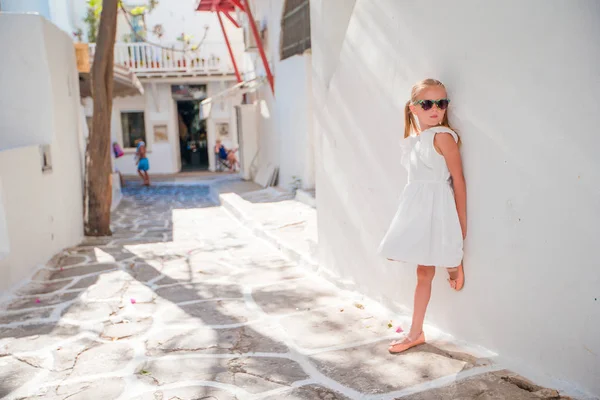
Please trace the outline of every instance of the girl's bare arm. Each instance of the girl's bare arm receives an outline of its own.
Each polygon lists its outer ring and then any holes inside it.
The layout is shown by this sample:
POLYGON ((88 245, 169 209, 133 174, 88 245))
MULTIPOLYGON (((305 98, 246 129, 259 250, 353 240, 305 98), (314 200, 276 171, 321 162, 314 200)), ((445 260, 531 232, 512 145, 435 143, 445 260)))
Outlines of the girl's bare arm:
POLYGON ((443 155, 452 178, 457 211, 463 235, 463 239, 466 238, 467 230, 466 199, 466 185, 463 172, 462 162, 458 145, 451 134, 442 132, 435 135, 434 140, 434 144, 437 150, 443 155))

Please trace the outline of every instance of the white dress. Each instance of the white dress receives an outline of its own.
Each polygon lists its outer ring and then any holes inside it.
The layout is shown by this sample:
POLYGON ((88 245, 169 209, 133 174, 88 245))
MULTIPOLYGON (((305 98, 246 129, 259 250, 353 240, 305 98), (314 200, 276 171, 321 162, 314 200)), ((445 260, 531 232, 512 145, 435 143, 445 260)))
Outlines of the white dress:
POLYGON ((383 257, 412 264, 443 267, 457 267, 463 260, 463 239, 452 187, 450 174, 444 158, 435 149, 433 145, 435 133, 448 132, 458 141, 457 133, 446 127, 439 126, 425 130, 416 137, 412 136, 402 140, 402 164, 408 171, 408 182, 403 191, 398 209, 388 230, 379 247, 379 252, 383 257))

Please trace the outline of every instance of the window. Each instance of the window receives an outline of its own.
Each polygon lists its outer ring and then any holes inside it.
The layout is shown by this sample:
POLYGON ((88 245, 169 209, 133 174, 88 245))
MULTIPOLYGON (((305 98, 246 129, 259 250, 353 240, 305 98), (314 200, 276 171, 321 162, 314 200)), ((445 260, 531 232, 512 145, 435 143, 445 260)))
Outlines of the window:
POLYGON ((303 54, 304 51, 311 48, 310 17, 310 9, 309 0, 286 0, 282 20, 281 60, 283 60, 297 54, 303 54))
POLYGON ((145 142, 146 140, 145 124, 144 119, 144 112, 122 112, 121 117, 123 141, 123 146, 126 148, 136 148, 136 140, 140 139, 145 142))

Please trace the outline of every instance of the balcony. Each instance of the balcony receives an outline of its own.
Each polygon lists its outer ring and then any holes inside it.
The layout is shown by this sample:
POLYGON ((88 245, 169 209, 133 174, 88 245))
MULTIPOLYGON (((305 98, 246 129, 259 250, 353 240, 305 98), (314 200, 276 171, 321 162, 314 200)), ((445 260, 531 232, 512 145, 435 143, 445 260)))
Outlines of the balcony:
MULTIPOLYGON (((234 70, 225 42, 215 42, 213 43, 203 43, 197 50, 182 51, 182 43, 170 45, 155 46, 147 43, 115 43, 114 63, 128 68, 140 77, 200 76, 221 75, 234 75, 234 70)), ((237 60, 241 60, 244 43, 233 43, 232 47, 237 60)), ((90 58, 94 56, 96 44, 90 44, 90 58)))

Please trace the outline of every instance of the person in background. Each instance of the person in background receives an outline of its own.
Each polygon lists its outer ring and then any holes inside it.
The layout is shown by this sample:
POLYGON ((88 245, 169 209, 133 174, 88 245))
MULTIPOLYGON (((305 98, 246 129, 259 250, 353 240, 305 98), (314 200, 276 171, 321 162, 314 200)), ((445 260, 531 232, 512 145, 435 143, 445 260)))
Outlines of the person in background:
POLYGON ((236 156, 237 149, 231 150, 227 150, 225 146, 222 143, 220 139, 216 139, 215 152, 220 159, 228 161, 230 168, 231 172, 235 171, 236 167, 239 167, 239 163, 236 156))
POLYGON ((136 162, 138 173, 143 180, 143 184, 146 186, 150 186, 150 181, 148 173, 149 167, 149 162, 146 155, 146 148, 145 144, 142 140, 138 139, 135 143, 136 143, 136 162))

